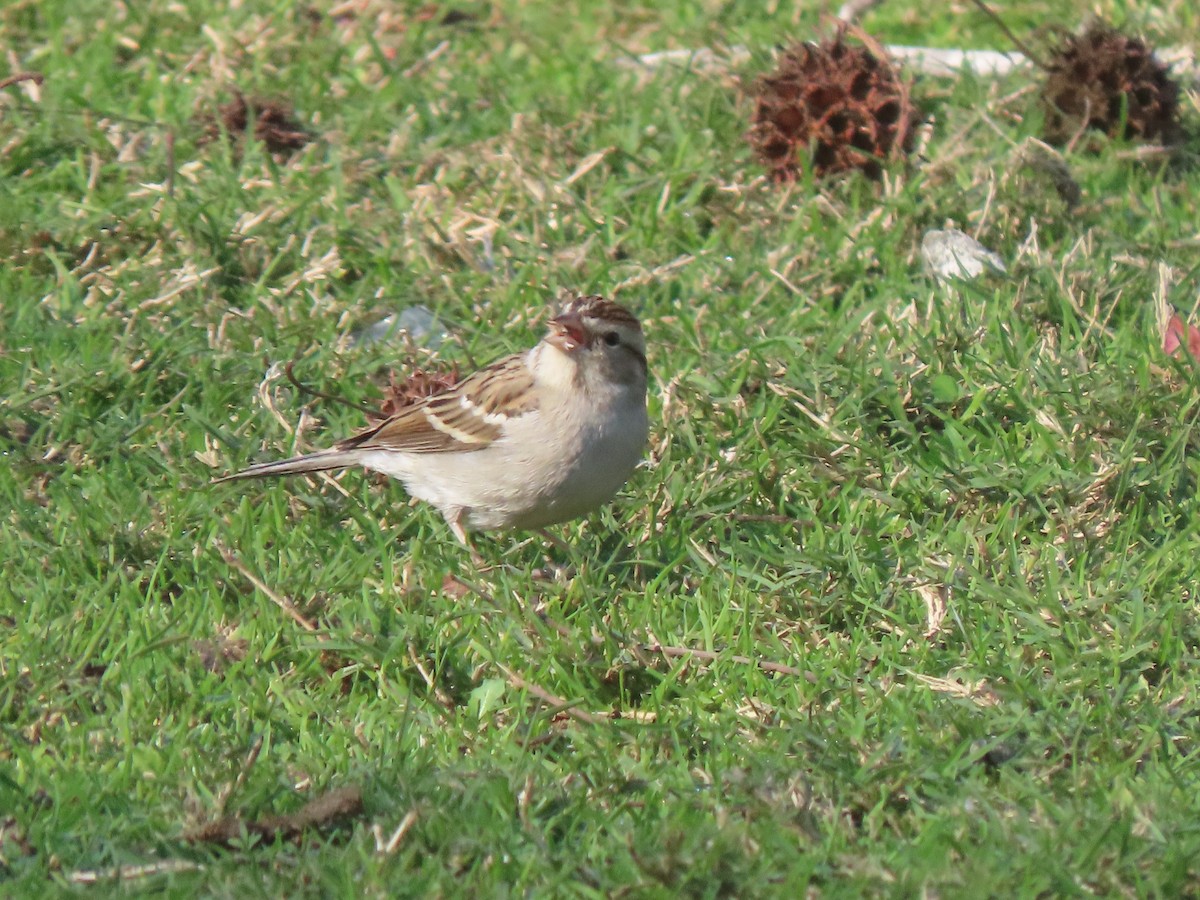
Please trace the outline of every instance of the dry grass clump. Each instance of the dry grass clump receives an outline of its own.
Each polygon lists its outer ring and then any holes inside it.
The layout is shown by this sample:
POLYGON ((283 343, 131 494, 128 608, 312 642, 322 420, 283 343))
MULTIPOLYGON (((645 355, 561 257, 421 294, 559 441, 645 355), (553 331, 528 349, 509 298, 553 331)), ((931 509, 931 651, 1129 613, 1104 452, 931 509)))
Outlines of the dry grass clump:
POLYGON ((238 90, 230 101, 220 106, 215 116, 211 115, 200 117, 204 127, 203 141, 213 141, 225 134, 236 141, 246 134, 249 127, 253 123, 252 138, 263 143, 271 153, 292 153, 301 149, 312 141, 313 136, 296 118, 293 108, 286 101, 247 97, 238 90))

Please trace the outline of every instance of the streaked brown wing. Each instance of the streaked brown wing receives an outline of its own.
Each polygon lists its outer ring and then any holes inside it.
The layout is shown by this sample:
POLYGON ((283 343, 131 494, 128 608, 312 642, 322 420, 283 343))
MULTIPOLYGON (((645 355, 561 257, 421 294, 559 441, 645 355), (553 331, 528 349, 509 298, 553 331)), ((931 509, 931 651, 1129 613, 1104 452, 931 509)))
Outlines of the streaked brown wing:
POLYGON ((523 354, 507 357, 477 372, 453 388, 405 409, 374 427, 344 440, 337 445, 337 450, 389 450, 414 453, 463 452, 483 449, 500 436, 503 423, 512 416, 527 413, 536 408, 532 378, 523 354))

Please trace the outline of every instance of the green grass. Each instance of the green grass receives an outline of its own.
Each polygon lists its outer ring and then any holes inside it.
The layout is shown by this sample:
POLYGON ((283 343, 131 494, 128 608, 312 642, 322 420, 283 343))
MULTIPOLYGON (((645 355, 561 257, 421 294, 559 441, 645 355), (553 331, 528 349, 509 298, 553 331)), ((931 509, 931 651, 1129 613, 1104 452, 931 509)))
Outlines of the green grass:
MULTIPOLYGON (((1162 355, 1153 302, 1160 291, 1187 314, 1196 306, 1196 142, 1169 168, 1138 162, 1122 144, 1065 156, 1085 199, 1068 211, 1046 176, 1019 164, 1024 140, 1038 131, 1029 77, 918 81, 913 91, 934 121, 924 156, 880 186, 855 178, 782 190, 765 183, 743 140, 751 108, 742 90, 781 39, 815 35, 818 14, 732 3, 570 10, 548 3, 463 4, 458 25, 383 3, 334 19, 281 4, 51 2, 0 8, 0 33, 18 66, 45 74, 40 100, 10 86, 0 107, 0 895, 71 891, 72 876, 174 859, 195 868, 137 878, 123 887, 179 895, 783 896, 1194 895, 1200 891, 1199 582, 1200 379, 1190 363, 1162 355), (569 554, 526 534, 483 536, 478 572, 435 512, 369 477, 209 485, 211 477, 360 428, 361 412, 306 397, 267 370, 294 358, 304 382, 370 405, 389 371, 432 362, 403 344, 356 346, 356 331, 413 303, 434 309, 451 334, 437 361, 467 367, 532 344, 561 287, 612 293, 644 317, 651 346, 653 435, 647 462, 609 509, 559 529, 569 554), (183 842, 184 831, 228 813, 251 820, 296 810, 321 791, 358 784, 365 813, 328 831, 226 849, 183 842), (233 88, 290 101, 317 139, 296 155, 273 157, 258 143, 203 142, 199 123, 233 88), (1012 277, 942 290, 921 272, 920 237, 950 219, 1011 261, 1012 277), (618 65, 627 54, 671 48, 749 46, 754 60, 740 70, 635 72, 618 65), (373 827, 388 837, 410 812, 416 817, 392 854, 377 853, 373 827), (306 633, 271 598, 291 600, 318 628, 306 633)), ((868 14, 863 24, 885 42, 1007 47, 983 16, 898 2, 868 14)), ((1197 35, 1197 13, 1180 1, 1142 16, 1133 5, 1101 4, 1170 46, 1197 35)), ((1013 5, 1014 28, 1075 27, 1093 7, 1061 0, 1013 5)))

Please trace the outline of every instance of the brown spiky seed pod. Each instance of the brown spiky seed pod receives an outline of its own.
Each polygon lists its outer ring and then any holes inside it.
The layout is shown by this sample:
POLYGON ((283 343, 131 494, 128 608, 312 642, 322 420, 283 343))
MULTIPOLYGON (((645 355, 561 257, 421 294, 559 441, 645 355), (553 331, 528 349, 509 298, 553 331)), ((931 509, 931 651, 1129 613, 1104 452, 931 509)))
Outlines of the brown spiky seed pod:
POLYGON ((389 386, 385 389, 383 400, 377 413, 369 413, 368 418, 375 422, 382 421, 394 415, 403 409, 429 397, 453 387, 461 380, 457 368, 453 368, 447 371, 433 372, 417 369, 398 382, 394 373, 388 373, 389 386))
POLYGON ((836 36, 820 44, 798 43, 782 53, 776 70, 757 81, 753 127, 746 137, 776 181, 792 182, 808 164, 818 176, 858 168, 874 179, 880 177, 884 160, 907 153, 912 148, 916 115, 907 87, 896 75, 890 62, 862 46, 848 45, 841 30, 836 36))
POLYGON ((1169 144, 1178 141, 1179 86, 1169 75, 1167 67, 1156 59, 1152 49, 1140 38, 1128 36, 1102 23, 1093 23, 1081 35, 1068 35, 1054 51, 1046 66, 1049 76, 1042 92, 1045 114, 1044 135, 1049 142, 1063 144, 1086 128, 1102 131, 1110 136, 1169 144))

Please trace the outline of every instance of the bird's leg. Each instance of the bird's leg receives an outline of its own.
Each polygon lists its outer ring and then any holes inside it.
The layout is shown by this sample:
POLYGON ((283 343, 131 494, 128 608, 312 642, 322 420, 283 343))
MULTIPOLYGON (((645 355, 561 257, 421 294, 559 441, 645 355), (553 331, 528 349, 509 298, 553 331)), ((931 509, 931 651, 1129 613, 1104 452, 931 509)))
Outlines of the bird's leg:
MULTIPOLYGON (((554 580, 562 584, 576 576, 576 567, 567 562, 560 564, 546 557, 550 564, 548 569, 554 580)), ((573 552, 573 547, 567 542, 543 528, 539 528, 536 532, 569 559, 573 552)))
POLYGON ((541 537, 556 547, 560 551, 567 554, 571 552, 571 545, 544 528, 537 529, 537 532, 541 537))
POLYGON ((445 516, 448 525, 460 544, 466 548, 473 562, 478 569, 484 565, 484 559, 475 549, 468 537, 462 522, 464 515, 464 510, 460 508, 445 516))

